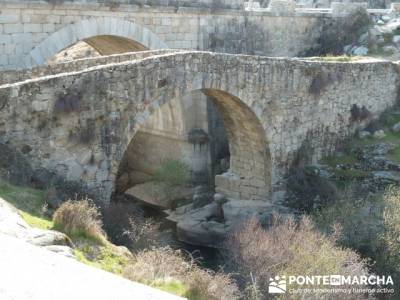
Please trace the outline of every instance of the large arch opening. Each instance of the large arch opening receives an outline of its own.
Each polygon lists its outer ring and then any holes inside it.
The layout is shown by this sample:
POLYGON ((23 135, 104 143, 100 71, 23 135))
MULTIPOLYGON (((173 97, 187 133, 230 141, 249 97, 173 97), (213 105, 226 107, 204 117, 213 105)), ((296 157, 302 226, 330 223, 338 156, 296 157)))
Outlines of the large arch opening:
POLYGON ((191 180, 186 189, 174 197, 187 197, 185 203, 196 200, 192 197, 199 185, 208 185, 210 198, 205 204, 211 202, 215 191, 234 199, 249 200, 264 200, 268 198, 271 186, 271 160, 263 128, 256 116, 247 105, 238 98, 226 92, 213 89, 203 89, 194 91, 179 99, 172 99, 156 110, 131 138, 119 166, 115 187, 116 194, 127 192, 136 198, 145 198, 146 202, 161 207, 168 207, 168 203, 159 203, 165 199, 152 199, 156 195, 151 191, 155 186, 149 183, 154 181, 154 174, 161 164, 167 160, 178 160, 184 162, 189 167, 191 174, 191 180))

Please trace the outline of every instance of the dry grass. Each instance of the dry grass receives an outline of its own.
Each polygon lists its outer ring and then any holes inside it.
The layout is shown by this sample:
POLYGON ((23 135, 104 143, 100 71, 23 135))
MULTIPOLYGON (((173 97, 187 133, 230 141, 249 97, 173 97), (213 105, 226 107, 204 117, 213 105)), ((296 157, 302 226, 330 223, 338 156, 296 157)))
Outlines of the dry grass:
POLYGON ((198 268, 194 268, 188 275, 186 281, 185 281, 188 286, 188 291, 186 295, 189 299, 204 300, 231 300, 239 298, 239 290, 236 284, 231 277, 232 276, 222 273, 215 273, 211 271, 198 268))
POLYGON ((238 288, 229 275, 204 270, 198 267, 194 259, 189 256, 184 255, 182 251, 172 249, 168 247, 162 248, 155 248, 151 250, 146 250, 141 252, 136 255, 131 263, 125 268, 124 275, 126 278, 160 288, 163 288, 171 283, 180 283, 181 287, 181 291, 180 295, 196 300, 231 300, 239 298, 239 292, 238 288))
MULTIPOLYGON (((257 221, 249 220, 239 229, 230 235, 226 243, 226 252, 225 259, 230 270, 239 273, 238 280, 243 288, 256 284, 260 294, 266 296, 270 277, 278 275, 307 275, 324 274, 361 275, 367 274, 366 265, 355 252, 334 246, 338 236, 334 233, 329 239, 317 231, 309 218, 305 217, 297 224, 293 219, 282 220, 277 218, 268 230, 263 229, 257 221)), ((354 294, 351 299, 357 299, 354 294)), ((342 299, 347 299, 345 294, 342 299)), ((329 295, 325 295, 329 300, 329 295)))
POLYGON ((383 197, 385 207, 383 212, 384 230, 380 240, 381 240, 382 244, 380 253, 377 253, 377 267, 380 272, 394 275, 394 281, 397 282, 400 278, 400 242, 399 238, 400 234, 400 187, 392 187, 388 188, 383 197))
POLYGON ((136 255, 133 264, 127 267, 123 275, 129 279, 149 283, 161 281, 166 281, 172 278, 182 279, 190 270, 192 267, 192 263, 187 261, 186 260, 181 252, 167 248, 156 248, 152 250, 142 251, 136 255))
POLYGON ((72 236, 81 235, 87 237, 101 240, 105 238, 105 234, 102 228, 101 214, 98 209, 90 199, 84 199, 79 201, 73 200, 69 200, 63 203, 54 213, 53 218, 54 228, 72 236))

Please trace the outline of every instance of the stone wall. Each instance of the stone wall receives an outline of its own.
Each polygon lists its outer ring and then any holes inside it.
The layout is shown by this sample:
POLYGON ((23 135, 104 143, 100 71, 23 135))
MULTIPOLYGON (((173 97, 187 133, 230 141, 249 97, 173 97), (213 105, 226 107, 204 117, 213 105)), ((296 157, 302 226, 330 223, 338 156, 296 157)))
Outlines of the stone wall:
POLYGON ((271 193, 284 188, 281 184, 298 151, 307 144, 314 160, 332 151, 342 139, 354 131, 361 121, 350 114, 353 105, 370 110, 372 115, 377 115, 396 101, 398 88, 398 64, 383 61, 335 62, 322 62, 209 53, 205 52, 184 52, 156 56, 134 61, 111 64, 81 71, 50 76, 0 86, 0 131, 1 141, 21 152, 36 169, 42 167, 72 181, 78 181, 107 203, 112 191, 120 162, 135 134, 157 108, 172 99, 177 98, 199 89, 213 99, 222 117, 229 138, 231 159, 229 172, 216 177, 217 190, 236 198, 249 199, 270 199, 271 193))
MULTIPOLYGON (((160 6, 179 7, 211 8, 242 9, 243 7, 243 0, 30 0, 30 2, 35 3, 41 3, 46 2, 50 4, 60 5, 61 4, 98 4, 107 7, 115 9, 122 5, 147 6, 151 6, 158 7, 160 6)), ((9 0, 6 2, 11 2, 20 3, 20 0, 9 0)))
POLYGON ((141 7, 134 5, 123 5, 113 8, 98 3, 78 4, 66 2, 55 6, 35 1, 5 1, 1 4, 0 27, 0 69, 11 69, 28 67, 43 64, 58 52, 80 40, 89 39, 98 36, 115 36, 135 41, 147 49, 160 49, 164 48, 208 50, 235 53, 261 54, 271 56, 296 56, 314 45, 321 29, 321 23, 328 15, 309 11, 290 13, 278 13, 270 11, 218 10, 197 8, 173 7, 141 7))
POLYGON ((58 64, 44 65, 29 69, 19 70, 9 70, 0 72, 0 85, 34 78, 41 77, 63 73, 67 73, 79 71, 94 67, 100 65, 110 64, 141 59, 151 56, 179 52, 184 50, 152 50, 148 51, 144 51, 122 54, 80 59, 75 60, 58 64))

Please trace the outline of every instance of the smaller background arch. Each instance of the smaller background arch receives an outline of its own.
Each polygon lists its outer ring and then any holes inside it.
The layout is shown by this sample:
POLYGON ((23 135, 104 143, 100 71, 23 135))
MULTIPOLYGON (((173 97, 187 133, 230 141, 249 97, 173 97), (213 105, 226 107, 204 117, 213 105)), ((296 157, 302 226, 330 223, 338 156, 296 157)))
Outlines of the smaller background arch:
POLYGON ((147 28, 132 22, 123 19, 106 17, 97 17, 83 20, 74 24, 70 24, 55 32, 45 39, 37 46, 36 46, 24 60, 24 66, 28 68, 43 64, 55 55, 64 49, 80 41, 85 41, 103 55, 127 52, 140 51, 148 49, 163 49, 168 48, 167 44, 159 37, 147 28))

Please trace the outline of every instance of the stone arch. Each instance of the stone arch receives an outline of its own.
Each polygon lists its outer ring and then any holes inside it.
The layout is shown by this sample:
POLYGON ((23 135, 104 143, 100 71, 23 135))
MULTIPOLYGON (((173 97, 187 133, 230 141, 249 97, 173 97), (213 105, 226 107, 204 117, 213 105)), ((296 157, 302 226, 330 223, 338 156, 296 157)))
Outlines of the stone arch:
POLYGON ((32 67, 43 64, 50 58, 67 47, 74 44, 79 41, 85 41, 92 46, 102 54, 105 55, 130 51, 134 51, 150 49, 158 49, 169 48, 164 41, 150 30, 140 25, 123 19, 107 17, 93 17, 95 18, 86 19, 76 23, 68 25, 52 34, 35 47, 25 59, 24 62, 25 67, 32 67), (107 43, 111 43, 112 49, 103 46, 107 43))
MULTIPOLYGON (((216 191, 236 199, 240 199, 263 200, 267 199, 271 190, 271 157, 265 131, 258 117, 246 103, 238 97, 226 91, 213 88, 198 88, 190 91, 201 91, 213 102, 222 118, 228 136, 230 155, 230 168, 228 172, 216 176, 215 181, 216 187, 216 191)), ((127 135, 125 142, 121 149, 121 154, 124 155, 130 145, 134 140, 136 134, 140 128, 150 116, 151 112, 145 112, 135 126, 134 130, 128 128, 124 130, 127 135)), ((119 162, 112 167, 115 188, 116 173, 118 175, 119 162)), ((160 102, 162 105, 166 103, 165 99, 160 102)))
POLYGON ((90 69, 52 75, 3 86, 11 109, 1 111, 3 123, 15 124, 15 110, 21 113, 20 121, 21 131, 9 130, 3 136, 13 145, 27 144, 32 147, 29 156, 35 168, 44 168, 77 183, 97 199, 107 205, 116 183, 120 162, 135 134, 155 110, 172 99, 178 98, 199 89, 214 100, 224 120, 230 144, 231 160, 231 170, 216 179, 217 191, 225 192, 233 198, 246 199, 268 199, 280 166, 277 162, 278 150, 276 136, 280 131, 280 120, 275 116, 282 116, 281 108, 273 105, 268 100, 287 89, 283 86, 271 87, 269 79, 264 76, 266 68, 261 68, 259 58, 251 60, 231 55, 192 51, 180 51, 111 65, 106 64, 90 69), (22 115, 29 113, 29 118, 22 115))

